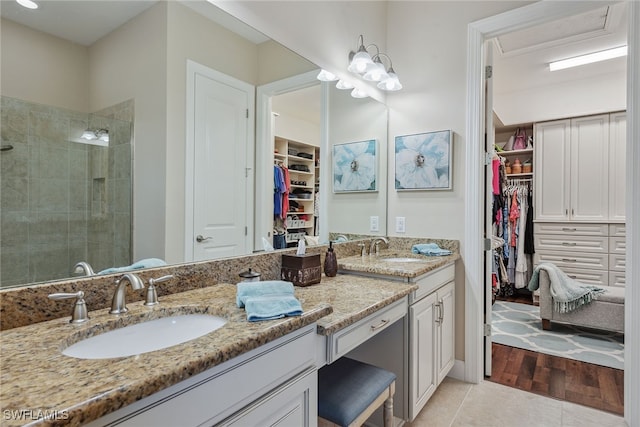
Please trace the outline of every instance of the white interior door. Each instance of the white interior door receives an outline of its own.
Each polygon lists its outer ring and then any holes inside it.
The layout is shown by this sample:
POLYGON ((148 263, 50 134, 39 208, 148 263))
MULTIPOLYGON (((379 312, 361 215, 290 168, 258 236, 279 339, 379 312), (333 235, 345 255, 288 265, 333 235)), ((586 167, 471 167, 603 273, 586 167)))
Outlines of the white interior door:
POLYGON ((240 255, 251 252, 250 225, 253 219, 250 213, 252 206, 253 178, 249 155, 252 139, 253 128, 250 124, 253 118, 250 112, 253 108, 254 90, 252 86, 211 70, 204 72, 195 72, 193 76, 193 208, 191 213, 187 212, 187 224, 192 216, 192 230, 187 226, 187 254, 191 251, 193 261, 240 255))
MULTIPOLYGON (((492 158, 494 153, 495 131, 493 120, 493 90, 492 67, 493 51, 492 40, 485 42, 486 61, 485 74, 485 132, 486 136, 485 141, 485 150, 488 160, 492 158)), ((493 189, 492 182, 493 176, 492 161, 485 161, 485 234, 485 241, 491 242, 493 233, 492 227, 493 195, 493 189)), ((485 290, 485 309, 484 324, 490 326, 492 317, 492 276, 493 254, 490 244, 485 244, 485 272, 484 276, 485 290)), ((490 333, 485 332, 484 341, 485 376, 490 376, 492 372, 492 338, 490 333)))

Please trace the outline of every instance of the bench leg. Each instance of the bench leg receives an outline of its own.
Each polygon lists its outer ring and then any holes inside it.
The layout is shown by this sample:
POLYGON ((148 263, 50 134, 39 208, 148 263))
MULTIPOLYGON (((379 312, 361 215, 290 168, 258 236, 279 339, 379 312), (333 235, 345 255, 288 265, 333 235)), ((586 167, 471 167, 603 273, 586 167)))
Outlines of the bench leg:
POLYGON ((551 325, 551 321, 548 319, 542 319, 542 326, 543 330, 550 330, 552 329, 551 325))
POLYGON ((384 421, 384 427, 393 427, 394 425, 393 406, 393 397, 389 397, 384 403, 383 409, 384 421))

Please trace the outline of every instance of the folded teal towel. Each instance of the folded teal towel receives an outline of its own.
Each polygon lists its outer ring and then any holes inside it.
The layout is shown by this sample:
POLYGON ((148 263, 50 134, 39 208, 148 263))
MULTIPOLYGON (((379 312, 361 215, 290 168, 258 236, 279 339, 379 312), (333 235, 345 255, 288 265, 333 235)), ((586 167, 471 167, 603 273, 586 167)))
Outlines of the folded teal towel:
POLYGON ((294 295, 294 288, 293 283, 279 280, 275 280, 273 281, 243 282, 237 283, 236 301, 238 307, 244 307, 246 303, 247 298, 274 295, 294 295))
POLYGON ((108 274, 140 269, 158 267, 167 265, 166 261, 156 258, 149 258, 140 260, 128 266, 108 268, 97 273, 98 274, 108 274))
POLYGON ((250 297, 245 300, 245 309, 247 313, 247 317, 248 321, 253 322, 265 320, 269 320, 282 318, 286 316, 299 316, 303 314, 301 303, 292 295, 283 294, 281 295, 271 295, 250 297))
POLYGON ((417 244, 412 246, 412 251, 414 254, 418 254, 430 256, 440 256, 451 255, 452 251, 440 248, 436 243, 430 243, 426 244, 417 244))

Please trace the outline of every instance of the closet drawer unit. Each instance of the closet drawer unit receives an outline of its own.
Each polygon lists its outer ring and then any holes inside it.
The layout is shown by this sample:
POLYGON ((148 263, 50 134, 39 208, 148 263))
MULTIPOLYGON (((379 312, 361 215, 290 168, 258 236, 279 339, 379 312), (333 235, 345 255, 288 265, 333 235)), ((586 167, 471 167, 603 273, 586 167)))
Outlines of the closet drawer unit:
POLYGON ((556 234, 540 234, 534 234, 534 246, 537 251, 560 251, 569 250, 573 252, 584 252, 609 253, 609 238, 605 236, 560 235, 556 234))
POLYGON ((545 234, 568 235, 595 236, 607 236, 609 232, 608 224, 591 224, 587 223, 583 224, 579 223, 534 223, 534 234, 545 234))
POLYGON ((625 272, 614 271, 610 271, 609 274, 609 285, 612 286, 617 286, 622 287, 626 286, 626 281, 625 272))
POLYGON ((568 268, 583 269, 581 268, 603 270, 608 270, 608 254, 604 253, 572 252, 567 251, 563 252, 557 251, 542 251, 534 253, 534 264, 537 265, 544 262, 549 262, 554 264, 563 269, 568 268))
POLYGON ((562 270, 570 277, 583 283, 588 284, 602 286, 609 286, 609 272, 605 270, 580 269, 566 268, 562 268, 562 270))
POLYGON ((626 233, 626 225, 622 223, 620 224, 609 224, 609 236, 612 236, 625 237, 626 233))
POLYGON ((626 254, 609 254, 609 270, 615 271, 622 272, 626 271, 626 254))
POLYGON ((626 241, 625 237, 609 237, 609 252, 612 253, 621 254, 625 254, 626 252, 626 241))

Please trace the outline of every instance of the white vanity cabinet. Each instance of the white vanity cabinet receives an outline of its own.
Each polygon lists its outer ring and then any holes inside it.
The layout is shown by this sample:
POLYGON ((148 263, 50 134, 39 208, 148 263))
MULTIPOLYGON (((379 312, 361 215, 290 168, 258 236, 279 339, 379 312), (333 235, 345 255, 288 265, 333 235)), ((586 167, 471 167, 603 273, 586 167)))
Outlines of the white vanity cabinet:
MULTIPOLYGON (((455 263, 452 262, 420 276, 411 278, 360 272, 350 273, 401 281, 413 285, 418 285, 418 289, 410 294, 404 314, 405 318, 403 322, 396 322, 378 335, 367 340, 349 352, 346 356, 382 367, 397 374, 396 391, 394 398, 394 416, 404 420, 413 421, 454 365, 455 339, 455 263)), ((398 316, 397 305, 388 310, 398 316)), ((375 420, 383 420, 380 412, 375 420)))
POLYGON ((419 413, 439 385, 453 367, 455 342, 454 332, 455 312, 455 298, 454 265, 448 265, 416 281, 421 288, 413 294, 413 301, 409 308, 409 420, 413 420, 419 413))
POLYGON ((92 422, 88 426, 189 426, 216 425, 249 427, 282 426, 308 426, 313 427, 317 425, 317 368, 315 364, 316 350, 316 324, 314 323, 221 364, 92 422))

